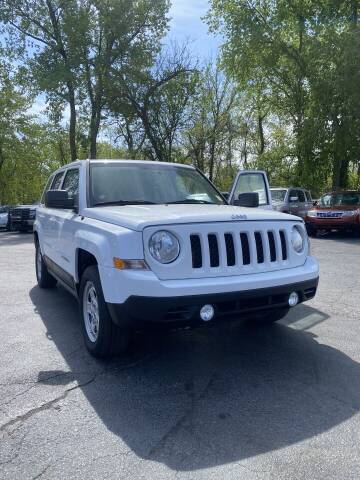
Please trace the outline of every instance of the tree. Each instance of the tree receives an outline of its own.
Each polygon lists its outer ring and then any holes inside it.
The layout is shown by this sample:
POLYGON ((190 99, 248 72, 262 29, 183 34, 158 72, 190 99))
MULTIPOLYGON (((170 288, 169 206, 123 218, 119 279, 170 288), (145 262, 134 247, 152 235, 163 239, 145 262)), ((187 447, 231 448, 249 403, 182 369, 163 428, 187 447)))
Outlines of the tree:
POLYGON ((79 109, 88 122, 89 154, 91 158, 96 157, 96 143, 108 92, 112 90, 111 73, 118 75, 120 71, 128 69, 139 70, 150 65, 159 48, 159 43, 167 24, 166 14, 169 7, 168 0, 140 0, 136 2, 129 0, 44 0, 0 0, 0 20, 6 23, 11 40, 17 42, 32 41, 27 47, 24 58, 38 89, 47 93, 49 101, 57 106, 65 101, 69 106, 69 141, 72 161, 77 158, 77 123, 79 109))
MULTIPOLYGON (((294 140, 293 145, 296 163, 292 165, 292 182, 307 184, 315 182, 314 173, 320 169, 327 170, 330 162, 333 166, 333 187, 346 186, 348 165, 358 163, 359 153, 357 127, 360 95, 357 86, 360 55, 358 45, 359 39, 357 1, 348 2, 342 1, 333 2, 308 0, 275 1, 267 0, 238 1, 232 0, 212 0, 212 6, 208 21, 213 30, 220 30, 224 33, 223 62, 227 71, 247 94, 255 96, 261 92, 262 97, 267 99, 269 118, 280 118, 291 126, 294 140)), ((323 186, 329 181, 325 174, 322 178, 323 186)), ((259 124, 259 132, 264 131, 264 125, 259 124)), ((260 148, 258 158, 265 153, 260 148)))
POLYGON ((236 89, 219 67, 208 64, 200 76, 197 91, 191 102, 191 112, 189 125, 185 133, 185 143, 189 156, 198 168, 207 173, 211 181, 215 180, 224 163, 231 168, 234 154, 235 144, 240 135, 241 130, 240 126, 239 105, 236 89))
POLYGON ((84 2, 86 6, 87 24, 84 41, 82 47, 82 60, 87 96, 90 113, 89 131, 90 151, 90 158, 96 158, 96 143, 101 121, 102 112, 107 104, 107 97, 114 96, 114 78, 125 74, 129 71, 141 71, 152 66, 155 56, 159 49, 159 42, 165 31, 167 24, 166 16, 169 6, 168 0, 158 0, 154 2, 150 0, 143 0, 136 2, 129 0, 91 0, 84 2))
MULTIPOLYGON (((192 65, 186 46, 180 47, 174 45, 168 49, 163 50, 157 58, 155 65, 142 72, 130 72, 114 79, 115 85, 114 92, 118 91, 118 95, 114 95, 109 108, 119 114, 125 112, 125 118, 140 119, 145 137, 144 147, 151 159, 162 161, 173 161, 174 147, 178 140, 178 136, 187 121, 187 107, 194 90, 196 82, 196 71, 192 65)), ((126 135, 129 139, 129 130, 126 135)))
POLYGON ((65 3, 58 0, 0 0, 0 20, 9 26, 8 32, 12 41, 25 44, 24 57, 27 57, 28 50, 32 49, 33 53, 27 61, 40 91, 44 91, 68 103, 70 112, 69 125, 69 142, 72 160, 77 159, 76 136, 76 89, 78 85, 77 79, 79 70, 79 52, 78 48, 82 35, 81 26, 83 22, 79 21, 78 13, 78 6, 76 0, 69 0, 65 3), (25 45, 26 39, 30 43, 25 45))

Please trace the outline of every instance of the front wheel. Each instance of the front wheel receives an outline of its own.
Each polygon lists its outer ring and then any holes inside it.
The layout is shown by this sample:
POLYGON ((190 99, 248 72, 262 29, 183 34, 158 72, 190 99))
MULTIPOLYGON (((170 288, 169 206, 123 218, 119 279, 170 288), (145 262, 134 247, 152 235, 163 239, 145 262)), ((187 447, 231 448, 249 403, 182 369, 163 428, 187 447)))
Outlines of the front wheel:
POLYGON ((36 272, 37 282, 39 287, 45 289, 53 288, 57 285, 57 280, 49 273, 43 258, 38 241, 36 242, 35 259, 36 272))
POLYGON ((79 300, 80 298, 80 310, 82 322, 82 329, 86 347, 91 354, 98 358, 102 358, 124 353, 128 347, 129 343, 129 333, 125 330, 118 327, 112 320, 105 301, 97 266, 94 265, 87 268, 83 274, 81 279, 79 300))

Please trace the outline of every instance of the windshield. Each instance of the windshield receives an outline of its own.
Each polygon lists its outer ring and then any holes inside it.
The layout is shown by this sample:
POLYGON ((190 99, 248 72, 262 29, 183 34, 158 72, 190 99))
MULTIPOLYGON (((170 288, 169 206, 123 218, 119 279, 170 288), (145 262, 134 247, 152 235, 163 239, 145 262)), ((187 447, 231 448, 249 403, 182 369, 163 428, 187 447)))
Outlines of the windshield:
POLYGON ((287 190, 272 190, 271 188, 271 193, 272 201, 279 202, 283 202, 285 199, 286 194, 287 190))
POLYGON ((360 205, 360 192, 346 192, 342 193, 326 194, 320 199, 320 206, 349 206, 360 205))
POLYGON ((209 182, 197 170, 180 166, 164 164, 163 165, 148 163, 110 163, 92 163, 90 181, 92 206, 115 204, 157 204, 180 203, 193 203, 224 204, 222 197, 209 182))

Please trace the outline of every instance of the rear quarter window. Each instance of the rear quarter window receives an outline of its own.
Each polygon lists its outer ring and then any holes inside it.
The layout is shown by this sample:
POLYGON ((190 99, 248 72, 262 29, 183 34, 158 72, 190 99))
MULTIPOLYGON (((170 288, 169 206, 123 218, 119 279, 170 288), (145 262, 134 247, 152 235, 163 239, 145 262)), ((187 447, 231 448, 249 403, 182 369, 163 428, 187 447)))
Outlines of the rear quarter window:
POLYGON ((61 184, 64 173, 63 170, 55 175, 54 179, 51 185, 51 190, 56 190, 60 189, 61 184))
POLYGON ((79 169, 71 169, 66 172, 65 177, 63 184, 62 189, 68 191, 69 197, 73 198, 77 196, 78 195, 79 185, 79 169))

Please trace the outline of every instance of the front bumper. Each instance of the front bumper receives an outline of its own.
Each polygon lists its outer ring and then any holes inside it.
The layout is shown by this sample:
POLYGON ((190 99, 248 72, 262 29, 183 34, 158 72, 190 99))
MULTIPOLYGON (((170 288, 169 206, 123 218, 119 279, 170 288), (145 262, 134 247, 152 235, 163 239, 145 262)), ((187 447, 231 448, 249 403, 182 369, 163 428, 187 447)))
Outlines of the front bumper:
POLYGON ((355 230, 360 229, 360 221, 358 216, 353 217, 345 217, 336 219, 330 218, 325 218, 307 217, 306 221, 306 225, 309 229, 322 230, 322 229, 327 230, 349 230, 347 229, 355 230))
POLYGON ((261 314, 272 309, 287 308, 290 293, 296 291, 299 296, 299 302, 307 301, 315 296, 318 283, 318 277, 306 281, 274 287, 214 294, 164 297, 131 296, 122 304, 116 304, 108 303, 109 311, 115 323, 125 328, 143 328, 147 326, 166 326, 172 328, 179 326, 195 326, 203 323, 200 319, 199 313, 202 306, 209 303, 215 308, 215 316, 212 322, 225 317, 241 319, 247 318, 261 314))

